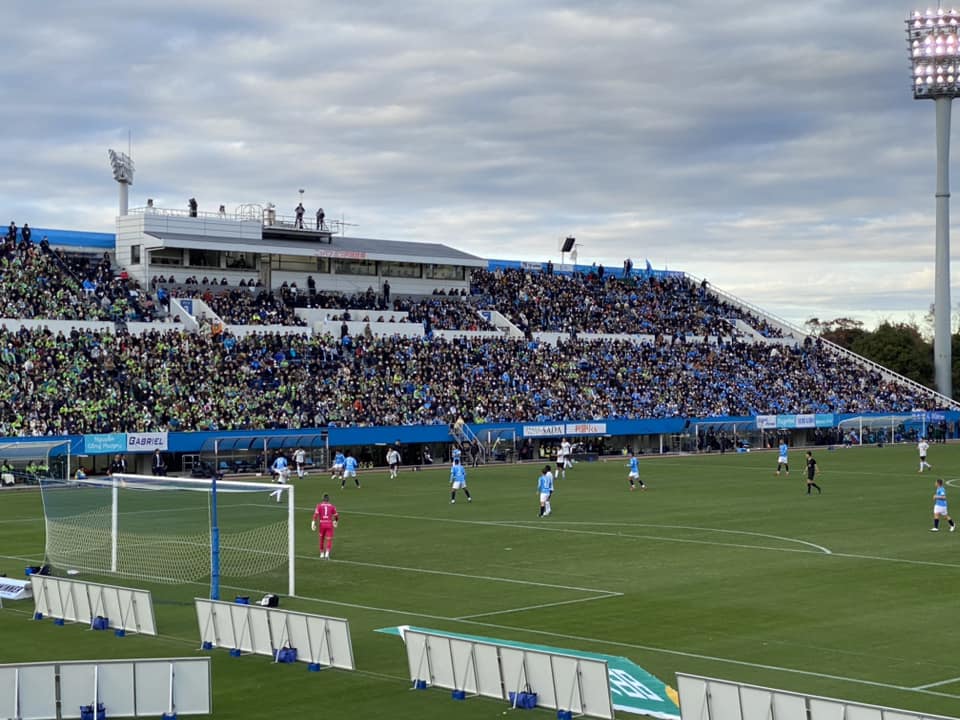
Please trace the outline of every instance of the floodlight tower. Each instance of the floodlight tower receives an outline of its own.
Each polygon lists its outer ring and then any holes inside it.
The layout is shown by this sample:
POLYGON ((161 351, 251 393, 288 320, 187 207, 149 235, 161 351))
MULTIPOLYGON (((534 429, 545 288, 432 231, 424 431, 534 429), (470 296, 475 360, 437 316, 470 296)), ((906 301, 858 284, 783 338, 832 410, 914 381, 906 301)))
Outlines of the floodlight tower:
POLYGON ((913 95, 915 99, 931 99, 935 101, 937 162, 936 202, 935 301, 935 326, 934 349, 935 377, 938 392, 952 398, 950 267, 949 227, 949 149, 952 100, 960 94, 960 37, 957 32, 960 15, 957 11, 939 8, 914 12, 906 21, 908 48, 912 66, 913 95))
POLYGON ((134 167, 132 159, 127 154, 109 149, 108 154, 112 167, 115 181, 119 183, 119 216, 125 216, 128 214, 128 189, 133 183, 134 167))

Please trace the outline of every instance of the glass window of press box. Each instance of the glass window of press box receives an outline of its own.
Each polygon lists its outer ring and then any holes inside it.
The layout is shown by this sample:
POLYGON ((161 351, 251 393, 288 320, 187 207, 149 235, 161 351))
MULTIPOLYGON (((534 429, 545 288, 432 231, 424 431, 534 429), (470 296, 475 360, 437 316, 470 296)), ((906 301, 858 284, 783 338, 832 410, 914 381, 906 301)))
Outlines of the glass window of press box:
POLYGON ((239 270, 250 269, 258 269, 258 257, 256 253, 242 252, 231 252, 229 251, 224 253, 225 261, 225 267, 228 269, 235 269, 239 270))
POLYGON ((393 262, 385 261, 380 263, 381 274, 384 276, 406 278, 420 278, 423 266, 419 263, 405 262, 393 262))
POLYGON ((178 248, 161 248, 149 251, 150 263, 154 265, 179 266, 183 266, 183 250, 178 248))
POLYGON ((424 266, 424 277, 428 279, 445 280, 464 280, 466 268, 462 266, 435 264, 429 264, 424 266))
POLYGON ((307 256, 281 255, 274 255, 270 257, 270 265, 272 270, 277 271, 299 272, 308 274, 317 273, 330 273, 330 259, 307 256))
POLYGON ((188 265, 193 267, 220 268, 220 252, 214 250, 188 249, 189 257, 188 265))
POLYGON ((376 261, 368 260, 334 260, 334 269, 337 274, 350 275, 375 276, 377 269, 377 265, 376 261))

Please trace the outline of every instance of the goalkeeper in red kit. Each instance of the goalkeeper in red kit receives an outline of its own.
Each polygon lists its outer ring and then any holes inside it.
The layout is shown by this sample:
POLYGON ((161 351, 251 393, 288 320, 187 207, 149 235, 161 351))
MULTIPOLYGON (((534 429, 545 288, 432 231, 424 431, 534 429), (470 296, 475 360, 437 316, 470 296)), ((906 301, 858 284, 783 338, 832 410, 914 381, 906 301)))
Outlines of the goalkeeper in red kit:
POLYGON ((339 520, 339 516, 336 507, 330 502, 329 495, 324 494, 321 502, 316 506, 311 525, 313 531, 319 531, 319 549, 321 558, 329 558, 332 547, 334 532, 339 520))

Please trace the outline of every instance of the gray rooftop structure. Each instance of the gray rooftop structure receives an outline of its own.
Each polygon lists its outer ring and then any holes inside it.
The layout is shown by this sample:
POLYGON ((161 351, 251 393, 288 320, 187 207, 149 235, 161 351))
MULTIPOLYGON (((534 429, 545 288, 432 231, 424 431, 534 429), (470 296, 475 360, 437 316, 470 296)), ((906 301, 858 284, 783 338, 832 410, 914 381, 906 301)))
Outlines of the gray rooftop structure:
POLYGON ((146 235, 159 241, 155 247, 171 247, 206 250, 230 250, 238 252, 250 252, 341 259, 447 264, 486 268, 488 260, 438 243, 389 240, 340 236, 334 236, 330 243, 313 238, 301 240, 275 239, 229 238, 229 248, 224 247, 224 239, 208 236, 169 232, 150 231, 146 235))

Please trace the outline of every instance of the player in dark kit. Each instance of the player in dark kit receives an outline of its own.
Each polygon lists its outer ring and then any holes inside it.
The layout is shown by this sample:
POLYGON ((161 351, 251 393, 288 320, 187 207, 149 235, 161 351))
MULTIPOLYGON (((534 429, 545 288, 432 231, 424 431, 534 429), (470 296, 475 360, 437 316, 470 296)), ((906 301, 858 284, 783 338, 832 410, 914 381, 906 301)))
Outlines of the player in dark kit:
POLYGON ((811 451, 806 451, 807 483, 807 495, 811 494, 811 491, 814 487, 820 495, 822 491, 819 485, 815 482, 815 478, 818 471, 817 463, 811 451))

